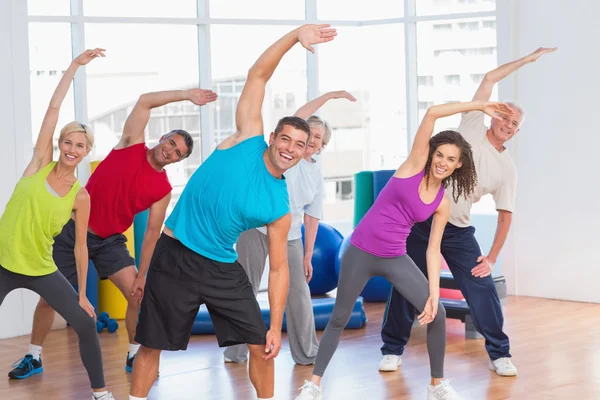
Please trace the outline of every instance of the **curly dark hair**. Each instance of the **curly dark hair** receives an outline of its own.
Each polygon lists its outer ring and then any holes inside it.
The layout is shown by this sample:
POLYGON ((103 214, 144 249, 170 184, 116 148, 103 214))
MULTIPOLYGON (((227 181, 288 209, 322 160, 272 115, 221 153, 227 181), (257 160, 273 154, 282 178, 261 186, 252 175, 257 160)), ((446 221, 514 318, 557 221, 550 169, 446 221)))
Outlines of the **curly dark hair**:
POLYGON ((460 150, 460 156, 459 160, 463 165, 459 168, 455 169, 453 173, 442 181, 445 189, 452 185, 452 197, 456 203, 461 195, 466 198, 472 194, 477 183, 477 174, 475 168, 471 146, 458 132, 451 130, 446 130, 432 136, 429 143, 430 147, 427 162, 425 167, 426 179, 426 184, 429 185, 429 173, 434 153, 440 145, 451 144, 457 146, 460 150))

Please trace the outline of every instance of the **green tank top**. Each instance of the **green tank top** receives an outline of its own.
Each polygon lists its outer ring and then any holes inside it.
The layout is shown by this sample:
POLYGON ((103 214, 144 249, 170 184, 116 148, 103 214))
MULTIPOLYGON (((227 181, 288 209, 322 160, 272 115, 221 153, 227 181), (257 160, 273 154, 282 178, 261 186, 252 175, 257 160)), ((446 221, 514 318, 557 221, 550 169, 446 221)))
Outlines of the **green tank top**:
POLYGON ((35 174, 19 180, 0 220, 0 266, 12 272, 28 276, 41 276, 50 274, 57 270, 52 255, 54 237, 58 235, 71 216, 73 205, 77 194, 81 186, 79 181, 75 182, 68 194, 63 197, 58 197, 50 193, 46 185, 46 178, 57 162, 51 162, 35 174))

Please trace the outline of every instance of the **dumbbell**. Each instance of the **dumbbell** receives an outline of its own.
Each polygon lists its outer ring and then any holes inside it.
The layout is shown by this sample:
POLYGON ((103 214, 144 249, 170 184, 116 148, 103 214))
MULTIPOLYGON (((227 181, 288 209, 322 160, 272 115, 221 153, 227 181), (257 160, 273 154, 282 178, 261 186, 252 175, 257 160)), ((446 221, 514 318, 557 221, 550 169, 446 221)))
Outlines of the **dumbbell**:
POLYGON ((98 316, 96 323, 96 328, 98 333, 100 333, 106 328, 109 333, 115 332, 118 328, 118 324, 115 319, 110 318, 108 313, 102 311, 98 316))

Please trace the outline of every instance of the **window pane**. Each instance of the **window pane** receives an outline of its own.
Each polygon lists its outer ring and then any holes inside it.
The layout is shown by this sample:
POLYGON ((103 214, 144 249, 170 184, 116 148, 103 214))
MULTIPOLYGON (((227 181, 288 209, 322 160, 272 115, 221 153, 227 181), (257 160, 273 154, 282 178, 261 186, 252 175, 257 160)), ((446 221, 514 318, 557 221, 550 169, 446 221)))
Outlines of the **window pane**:
MULTIPOLYGON (((235 110, 249 69, 263 52, 273 43, 294 27, 264 26, 248 26, 214 25, 211 29, 212 64, 213 88, 219 95, 216 108, 215 127, 211 148, 213 149, 224 139, 235 132, 235 110), (222 86, 229 89, 221 91, 222 86)), ((263 114, 264 128, 266 137, 275 127, 278 120, 284 116, 293 115, 297 108, 306 102, 307 85, 306 76, 306 50, 298 44, 285 55, 268 83, 263 104, 263 114)))
POLYGON ((31 15, 63 16, 67 16, 70 15, 70 0, 54 0, 50 1, 46 0, 28 0, 28 14, 31 15))
POLYGON ((492 11, 496 9, 496 0, 416 0, 417 10, 417 15, 449 14, 458 13, 492 11))
POLYGON ((353 94, 359 100, 353 103, 343 99, 329 101, 318 114, 329 123, 333 131, 332 139, 322 154, 323 172, 328 181, 335 179, 339 184, 332 188, 335 194, 328 193, 324 208, 324 219, 330 222, 351 221, 353 217, 353 196, 352 185, 354 173, 365 170, 396 169, 406 157, 407 146, 406 125, 404 50, 403 26, 398 24, 365 27, 338 27, 338 37, 331 43, 319 49, 319 71, 320 93, 344 89, 353 94), (395 44, 382 53, 379 47, 371 45, 383 37, 395 44), (356 56, 356 48, 361 48, 361 57, 356 56))
POLYGON ((319 19, 344 20, 365 20, 403 17, 404 13, 404 0, 373 0, 369 1, 359 0, 317 0, 317 13, 319 19))
MULTIPOLYGON (((198 87, 198 57, 197 30, 195 26, 152 25, 146 24, 90 24, 85 25, 86 48, 102 47, 107 49, 106 57, 89 64, 87 68, 87 97, 89 118, 96 135, 96 141, 94 159, 102 160, 120 139, 125 120, 141 94, 153 91, 186 89, 198 87)), ((184 125, 187 118, 194 117, 199 121, 200 115, 200 108, 188 102, 178 102, 169 104, 152 110, 146 133, 146 142, 149 147, 156 145, 162 135, 175 128, 186 129, 194 137, 194 148, 191 156, 180 162, 168 166, 167 171, 173 187, 172 200, 168 212, 172 209, 188 179, 201 162, 200 124, 184 125)))
MULTIPOLYGON (((73 58, 71 50, 71 36, 70 23, 29 23, 29 53, 32 127, 32 144, 36 142, 43 119, 52 96, 65 70, 68 68, 73 58)), ((61 107, 54 139, 55 155, 58 150, 57 146, 58 134, 64 125, 75 119, 74 110, 73 86, 71 85, 61 107)))
POLYGON ((241 18, 245 19, 258 18, 265 19, 269 18, 276 19, 305 19, 305 4, 304 0, 255 0, 251 1, 245 0, 210 0, 210 15, 214 18, 241 18))
POLYGON ((176 17, 195 18, 197 15, 197 0, 172 0, 168 1, 158 0, 83 0, 83 10, 85 15, 90 16, 138 17, 176 17))
MULTIPOLYGON (((418 69, 419 81, 418 93, 419 107, 419 119, 421 119, 430 105, 458 101, 470 101, 478 87, 485 73, 497 67, 496 48, 496 33, 495 28, 483 28, 484 24, 488 26, 495 26, 493 17, 482 17, 484 18, 453 20, 443 22, 452 26, 449 31, 440 31, 436 28, 437 22, 421 22, 417 24, 418 69), (425 82, 425 77, 430 77, 432 85, 420 84, 425 82), (465 29, 461 27, 477 27, 477 29, 465 29)), ((445 129, 456 128, 460 121, 460 114, 441 119, 436 123, 435 132, 445 129)), ((497 85, 492 95, 492 99, 497 99, 497 85)))

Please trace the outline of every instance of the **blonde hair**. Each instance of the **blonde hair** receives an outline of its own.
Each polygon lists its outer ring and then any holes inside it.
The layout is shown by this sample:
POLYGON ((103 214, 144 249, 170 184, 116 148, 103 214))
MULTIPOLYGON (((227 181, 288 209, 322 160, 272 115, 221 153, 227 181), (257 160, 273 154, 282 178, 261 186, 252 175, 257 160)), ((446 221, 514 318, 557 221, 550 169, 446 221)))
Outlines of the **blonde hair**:
POLYGON ((72 121, 64 126, 61 130, 59 137, 59 142, 63 141, 65 137, 69 134, 73 132, 82 132, 86 138, 87 146, 88 153, 92 148, 94 144, 94 135, 90 127, 77 121, 72 121))
POLYGON ((332 133, 331 129, 328 123, 316 115, 312 115, 306 120, 310 128, 319 128, 323 127, 324 133, 322 140, 323 142, 323 148, 328 144, 331 139, 332 133))

